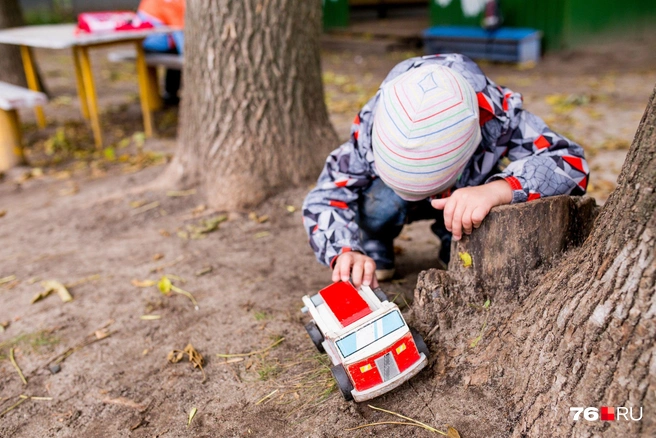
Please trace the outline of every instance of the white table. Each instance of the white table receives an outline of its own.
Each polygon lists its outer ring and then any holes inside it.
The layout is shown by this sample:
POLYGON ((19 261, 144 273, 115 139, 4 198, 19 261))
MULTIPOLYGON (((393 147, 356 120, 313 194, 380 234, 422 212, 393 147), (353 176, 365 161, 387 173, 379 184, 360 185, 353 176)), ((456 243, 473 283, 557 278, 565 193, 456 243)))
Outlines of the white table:
MULTIPOLYGON (((96 146, 102 147, 102 139, 96 93, 88 51, 89 47, 95 47, 119 44, 134 43, 137 55, 136 62, 145 135, 149 138, 153 133, 150 105, 155 96, 150 96, 151 90, 157 87, 150 83, 142 43, 147 36, 156 33, 167 33, 176 29, 165 27, 159 27, 147 30, 94 33, 77 32, 76 24, 49 25, 29 26, 0 30, 0 43, 20 46, 28 87, 35 91, 40 91, 35 71, 31 48, 64 49, 72 48, 78 92, 84 118, 90 119, 96 146)), ((36 108, 37 123, 41 127, 45 127, 45 118, 41 106, 36 108)))

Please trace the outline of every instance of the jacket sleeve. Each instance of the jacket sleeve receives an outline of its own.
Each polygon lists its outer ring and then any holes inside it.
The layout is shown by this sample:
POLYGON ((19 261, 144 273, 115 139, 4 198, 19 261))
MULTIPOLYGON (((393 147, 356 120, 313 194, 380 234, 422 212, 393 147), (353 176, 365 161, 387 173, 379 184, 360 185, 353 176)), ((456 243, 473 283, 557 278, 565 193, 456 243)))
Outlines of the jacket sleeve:
POLYGON ((353 251, 365 252, 361 246, 359 228, 355 221, 359 196, 362 190, 369 186, 374 176, 369 155, 370 151, 359 147, 358 138, 360 123, 360 115, 357 115, 352 127, 350 139, 329 155, 315 187, 307 196, 303 205, 303 223, 308 234, 311 246, 319 262, 331 266, 334 258, 344 252, 353 251))
POLYGON ((565 194, 580 195, 585 193, 589 176, 589 170, 582 147, 568 139, 554 132, 538 117, 522 108, 522 96, 506 88, 498 87, 502 102, 503 109, 507 118, 506 128, 499 138, 496 146, 506 148, 507 157, 511 162, 501 173, 491 176, 487 181, 503 178, 509 183, 513 191, 512 203, 528 201, 545 197, 565 194))

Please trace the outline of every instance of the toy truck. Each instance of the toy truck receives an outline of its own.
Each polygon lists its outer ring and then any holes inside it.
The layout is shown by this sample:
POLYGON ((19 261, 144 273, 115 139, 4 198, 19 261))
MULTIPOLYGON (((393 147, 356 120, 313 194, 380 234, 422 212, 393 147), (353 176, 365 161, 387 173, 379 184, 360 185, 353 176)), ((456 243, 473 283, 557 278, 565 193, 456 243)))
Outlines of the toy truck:
POLYGON ((327 353, 332 363, 331 371, 339 389, 346 400, 353 400, 360 402, 377 397, 397 387, 414 376, 427 365, 428 357, 428 350, 421 336, 407 325, 396 304, 389 301, 383 291, 379 287, 374 290, 364 285, 358 290, 349 282, 337 282, 323 289, 313 296, 304 296, 302 300, 305 306, 302 311, 311 315, 312 321, 306 325, 306 330, 318 350, 327 353))

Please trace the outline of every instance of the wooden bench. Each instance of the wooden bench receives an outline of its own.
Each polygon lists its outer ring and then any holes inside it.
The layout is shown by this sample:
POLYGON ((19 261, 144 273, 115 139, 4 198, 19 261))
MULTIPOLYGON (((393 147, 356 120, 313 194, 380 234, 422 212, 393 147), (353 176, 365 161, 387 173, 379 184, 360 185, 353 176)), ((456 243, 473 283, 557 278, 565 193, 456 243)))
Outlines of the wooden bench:
POLYGON ((28 108, 44 105, 48 99, 44 93, 32 91, 24 88, 3 82, 0 82, 0 171, 6 170, 25 161, 22 149, 22 140, 19 117, 17 109, 28 108))
MULTIPOLYGON (((158 67, 162 67, 172 70, 182 70, 184 62, 184 58, 182 55, 161 53, 146 53, 145 60, 148 68, 149 92, 149 106, 151 110, 157 110, 162 108, 162 102, 159 87, 158 67)), ((109 53, 107 58, 111 62, 133 62, 136 58, 136 50, 125 49, 127 50, 116 50, 109 53)))

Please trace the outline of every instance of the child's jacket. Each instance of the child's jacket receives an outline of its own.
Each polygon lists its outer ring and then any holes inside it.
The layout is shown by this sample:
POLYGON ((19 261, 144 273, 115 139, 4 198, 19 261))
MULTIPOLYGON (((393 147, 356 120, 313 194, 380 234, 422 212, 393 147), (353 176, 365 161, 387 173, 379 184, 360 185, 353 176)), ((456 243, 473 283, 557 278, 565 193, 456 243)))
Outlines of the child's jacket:
MULTIPOLYGON (((542 197, 565 194, 580 195, 585 193, 589 172, 582 147, 551 131, 541 119, 522 108, 522 95, 504 87, 500 87, 490 80, 472 60, 460 54, 444 54, 407 59, 395 66, 382 84, 411 69, 430 63, 444 65, 458 71, 473 87, 477 94, 479 106, 482 141, 452 189, 480 185, 496 179, 506 179, 513 191, 513 203, 533 200, 542 197), (503 171, 499 171, 499 160, 506 156, 511 162, 503 171)), ((380 93, 377 93, 362 109, 355 118, 349 140, 330 154, 316 186, 306 197, 303 207, 304 225, 310 237, 310 244, 320 262, 329 266, 336 256, 346 251, 358 251, 365 253, 361 246, 359 228, 355 221, 359 196, 377 176, 372 147, 372 124, 380 93)))

